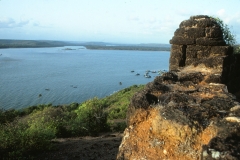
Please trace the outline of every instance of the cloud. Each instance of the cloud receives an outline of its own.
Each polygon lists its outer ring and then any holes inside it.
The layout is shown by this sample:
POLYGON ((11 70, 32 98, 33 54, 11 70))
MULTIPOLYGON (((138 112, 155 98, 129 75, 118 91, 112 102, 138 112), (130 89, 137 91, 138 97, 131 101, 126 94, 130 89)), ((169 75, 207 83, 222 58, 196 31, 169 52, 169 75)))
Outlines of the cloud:
POLYGON ((28 24, 29 22, 29 20, 22 20, 19 22, 16 21, 12 18, 0 18, 0 28, 11 28, 22 27, 28 24))
POLYGON ((217 16, 221 16, 225 15, 225 9, 219 9, 221 10, 217 11, 217 16))
POLYGON ((138 16, 136 15, 131 15, 127 18, 131 21, 139 21, 140 20, 138 16))
POLYGON ((153 23, 157 22, 156 18, 154 17, 150 17, 148 21, 150 22, 148 23, 153 23))

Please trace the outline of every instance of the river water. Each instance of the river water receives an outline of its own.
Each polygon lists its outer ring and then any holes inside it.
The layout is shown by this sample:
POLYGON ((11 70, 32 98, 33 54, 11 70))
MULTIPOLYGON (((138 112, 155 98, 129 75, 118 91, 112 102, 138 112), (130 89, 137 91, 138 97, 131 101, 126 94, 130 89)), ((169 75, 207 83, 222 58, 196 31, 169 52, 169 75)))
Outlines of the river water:
POLYGON ((43 48, 0 49, 0 108, 7 109, 13 108, 17 109, 40 104, 47 104, 52 103, 53 105, 66 104, 74 102, 80 103, 90 98, 97 97, 101 98, 109 95, 117 91, 135 84, 145 84, 153 80, 157 73, 150 73, 151 78, 145 78, 144 75, 146 70, 156 71, 161 70, 168 70, 170 52, 166 51, 137 51, 103 50, 89 50, 79 46, 64 46, 66 47, 43 48), (66 48, 70 48, 73 50, 66 50, 66 48), (136 76, 137 72, 141 75, 136 76))

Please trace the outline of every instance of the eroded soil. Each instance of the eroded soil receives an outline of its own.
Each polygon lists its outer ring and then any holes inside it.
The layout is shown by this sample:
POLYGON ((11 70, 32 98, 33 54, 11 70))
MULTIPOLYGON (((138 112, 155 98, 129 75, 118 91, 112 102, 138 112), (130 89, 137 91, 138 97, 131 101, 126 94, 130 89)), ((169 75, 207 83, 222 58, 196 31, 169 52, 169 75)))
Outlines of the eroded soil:
POLYGON ((54 140, 54 143, 56 143, 56 150, 52 151, 48 151, 38 155, 35 159, 44 160, 53 160, 51 159, 58 160, 115 160, 117 156, 118 150, 120 144, 122 139, 122 135, 121 133, 107 134, 106 133, 96 137, 92 137, 86 136, 88 137, 67 138, 58 139, 54 140))

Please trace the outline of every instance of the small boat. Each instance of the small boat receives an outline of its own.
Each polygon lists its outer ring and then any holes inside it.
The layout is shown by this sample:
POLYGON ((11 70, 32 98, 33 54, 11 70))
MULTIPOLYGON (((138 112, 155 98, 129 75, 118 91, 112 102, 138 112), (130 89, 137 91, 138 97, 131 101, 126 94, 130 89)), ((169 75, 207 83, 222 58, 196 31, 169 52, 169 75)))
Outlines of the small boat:
POLYGON ((149 75, 144 75, 145 78, 151 78, 151 76, 149 75))
POLYGON ((136 76, 139 76, 141 74, 137 73, 136 76))
POLYGON ((122 82, 119 82, 119 85, 122 85, 122 82))
POLYGON ((147 78, 151 78, 151 77, 148 73, 148 71, 145 75, 144 73, 144 77, 147 78))
POLYGON ((159 70, 158 73, 159 75, 163 75, 161 74, 168 72, 165 70, 159 70))
POLYGON ((149 73, 150 71, 151 70, 146 70, 146 73, 149 73))
POLYGON ((133 72, 134 72, 134 70, 130 71, 133 72))
POLYGON ((156 73, 156 71, 151 71, 152 73, 156 73))
POLYGON ((77 86, 71 85, 69 85, 73 88, 77 88, 77 86))

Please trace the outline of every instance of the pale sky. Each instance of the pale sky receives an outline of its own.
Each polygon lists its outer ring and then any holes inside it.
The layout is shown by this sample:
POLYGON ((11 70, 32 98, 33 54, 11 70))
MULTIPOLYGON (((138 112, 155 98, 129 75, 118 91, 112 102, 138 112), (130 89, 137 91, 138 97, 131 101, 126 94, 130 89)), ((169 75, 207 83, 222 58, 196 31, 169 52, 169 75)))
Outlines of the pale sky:
POLYGON ((193 15, 199 15, 201 14, 220 17, 230 28, 232 33, 236 35, 238 43, 240 43, 240 0, 179 0, 0 0, 0 39, 17 39, 40 40, 56 40, 79 41, 96 41, 122 43, 163 43, 168 44, 174 32, 178 27, 181 21, 189 19, 193 15))

